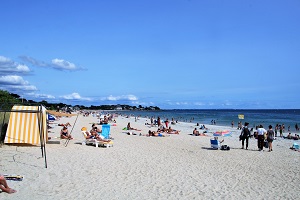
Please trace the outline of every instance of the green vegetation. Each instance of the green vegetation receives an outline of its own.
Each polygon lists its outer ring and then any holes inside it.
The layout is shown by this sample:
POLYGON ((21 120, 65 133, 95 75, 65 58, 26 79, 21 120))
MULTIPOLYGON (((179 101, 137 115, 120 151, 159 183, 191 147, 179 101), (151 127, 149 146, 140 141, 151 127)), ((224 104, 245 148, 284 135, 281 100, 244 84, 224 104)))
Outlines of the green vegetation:
POLYGON ((10 110, 13 105, 14 104, 35 105, 41 104, 45 106, 47 109, 52 110, 56 110, 59 105, 59 108, 70 107, 75 107, 81 110, 116 110, 120 109, 125 110, 160 110, 160 108, 156 106, 154 106, 144 107, 140 105, 137 107, 138 106, 122 105, 100 105, 98 106, 92 105, 88 107, 81 105, 72 105, 60 103, 48 103, 48 102, 44 100, 40 102, 36 102, 32 100, 28 100, 20 97, 18 94, 10 93, 6 91, 0 90, 0 110, 10 110))

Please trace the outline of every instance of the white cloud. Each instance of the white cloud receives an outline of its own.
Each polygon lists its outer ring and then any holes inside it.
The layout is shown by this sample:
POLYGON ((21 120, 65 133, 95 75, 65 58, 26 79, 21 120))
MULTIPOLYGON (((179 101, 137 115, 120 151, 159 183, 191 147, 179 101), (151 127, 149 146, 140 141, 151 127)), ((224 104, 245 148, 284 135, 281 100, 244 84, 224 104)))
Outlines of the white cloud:
POLYGON ((107 97, 101 98, 101 100, 107 100, 111 101, 126 100, 132 101, 136 101, 139 99, 134 95, 128 95, 114 96, 110 95, 107 97))
POLYGON ((73 63, 70 62, 63 59, 60 59, 56 58, 51 60, 51 63, 47 63, 43 61, 40 61, 34 58, 27 56, 20 56, 20 59, 33 65, 33 66, 50 68, 63 71, 72 71, 85 70, 82 68, 77 66, 73 63))
POLYGON ((80 100, 91 101, 92 99, 91 98, 81 97, 80 94, 76 93, 72 93, 72 94, 61 96, 63 99, 72 100, 80 100))
POLYGON ((20 64, 16 62, 15 62, 8 58, 3 56, 0 56, 0 73, 3 74, 26 74, 30 72, 31 70, 25 65, 20 64))
POLYGON ((176 102, 177 105, 188 105, 190 103, 184 102, 176 102))
POLYGON ((0 56, 0 63, 8 63, 12 61, 10 59, 3 56, 0 56))
POLYGON ((23 90, 28 91, 35 91, 38 89, 34 86, 29 84, 29 82, 24 80, 21 76, 12 75, 9 75, 5 76, 0 76, 0 84, 1 84, 0 88, 4 90, 12 91, 16 91, 20 90, 22 92, 23 90))
POLYGON ((34 93, 36 94, 32 94, 33 97, 41 99, 54 99, 56 98, 52 95, 46 94, 38 94, 34 93))
POLYGON ((66 61, 62 59, 56 59, 58 58, 54 59, 53 58, 52 63, 54 67, 54 68, 59 69, 65 70, 69 70, 73 71, 77 69, 76 65, 68 61, 66 61))
POLYGON ((1 76, 0 78, 0 82, 1 84, 10 85, 28 85, 28 82, 24 80, 21 76, 11 75, 7 75, 9 76, 1 76))
POLYGON ((194 105, 201 106, 205 106, 206 104, 202 102, 195 102, 194 105))

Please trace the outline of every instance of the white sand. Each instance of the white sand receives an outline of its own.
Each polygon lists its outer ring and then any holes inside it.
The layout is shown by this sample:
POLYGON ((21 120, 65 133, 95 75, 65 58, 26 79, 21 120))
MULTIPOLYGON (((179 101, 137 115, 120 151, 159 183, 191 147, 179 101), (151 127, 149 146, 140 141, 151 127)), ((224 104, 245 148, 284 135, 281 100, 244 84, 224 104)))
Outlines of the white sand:
MULTIPOLYGON (((250 139, 250 150, 243 150, 238 139, 239 130, 219 126, 207 125, 210 137, 201 136, 197 137, 189 135, 195 127, 192 123, 180 123, 170 126, 182 132, 178 135, 170 135, 170 137, 150 137, 134 135, 128 135, 122 130, 130 121, 132 127, 142 129, 139 133, 146 134, 150 128, 145 125, 146 119, 139 119, 136 123, 134 117, 128 118, 120 116, 116 118, 118 126, 111 126, 111 134, 114 139, 114 147, 106 148, 80 145, 83 139, 80 131, 81 127, 86 126, 90 129, 92 122, 98 122, 96 117, 84 117, 80 115, 72 132, 74 139, 65 148, 63 139, 60 144, 46 144, 48 168, 44 168, 44 160, 41 156, 41 147, 22 147, 5 145, 1 147, 0 174, 17 174, 24 175, 25 179, 21 182, 13 181, 8 181, 9 185, 18 191, 14 194, 0 193, 0 199, 61 199, 179 199, 300 199, 299 190, 300 177, 299 173, 300 153, 289 149, 294 141, 281 139, 274 141, 273 152, 257 151, 256 139, 250 139), (211 132, 223 129, 233 130, 233 137, 225 137, 225 143, 231 147, 231 151, 211 150, 210 145, 211 132)), ((64 123, 69 122, 73 125, 77 117, 62 118, 55 123, 64 123)), ((61 127, 53 124, 53 133, 48 134, 52 137, 58 137, 61 127)), ((150 130, 156 130, 155 126, 150 130)), ((61 140, 53 138, 52 140, 61 140)))

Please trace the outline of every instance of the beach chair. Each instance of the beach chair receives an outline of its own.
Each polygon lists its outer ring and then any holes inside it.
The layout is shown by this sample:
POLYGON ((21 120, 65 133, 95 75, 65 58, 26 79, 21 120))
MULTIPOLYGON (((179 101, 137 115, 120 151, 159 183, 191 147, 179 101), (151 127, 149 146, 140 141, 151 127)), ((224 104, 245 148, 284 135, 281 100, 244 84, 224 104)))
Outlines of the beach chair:
POLYGON ((110 139, 110 125, 108 124, 103 124, 102 127, 102 131, 101 135, 106 139, 110 139))
POLYGON ((211 146, 211 148, 216 149, 220 149, 220 142, 216 139, 212 139, 210 140, 211 146))
POLYGON ((84 139, 84 141, 82 141, 82 145, 93 145, 97 147, 98 147, 98 144, 96 139, 93 139, 87 138, 87 134, 86 133, 87 129, 86 127, 82 127, 81 131, 83 135, 84 139))
POLYGON ((295 143, 294 142, 292 148, 297 149, 295 150, 299 150, 299 144, 295 143))
POLYGON ((113 142, 112 141, 108 142, 100 141, 96 139, 93 139, 87 138, 87 133, 86 135, 87 128, 85 127, 84 126, 81 130, 82 133, 84 137, 84 142, 83 140, 82 145, 92 145, 96 147, 107 147, 105 148, 111 147, 113 146, 113 142))

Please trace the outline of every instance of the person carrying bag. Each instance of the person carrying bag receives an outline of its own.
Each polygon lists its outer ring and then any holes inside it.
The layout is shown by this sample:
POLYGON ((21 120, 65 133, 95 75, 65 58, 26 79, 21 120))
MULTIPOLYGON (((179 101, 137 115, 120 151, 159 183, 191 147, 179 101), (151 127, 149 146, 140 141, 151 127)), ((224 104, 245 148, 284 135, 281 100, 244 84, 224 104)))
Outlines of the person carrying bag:
POLYGON ((242 149, 244 149, 244 143, 246 139, 246 151, 248 148, 249 143, 249 139, 251 135, 251 134, 248 128, 249 123, 247 122, 245 122, 244 127, 243 127, 240 135, 240 139, 242 142, 242 149))

